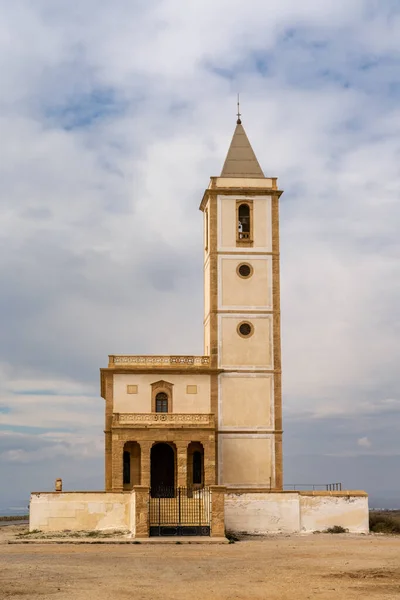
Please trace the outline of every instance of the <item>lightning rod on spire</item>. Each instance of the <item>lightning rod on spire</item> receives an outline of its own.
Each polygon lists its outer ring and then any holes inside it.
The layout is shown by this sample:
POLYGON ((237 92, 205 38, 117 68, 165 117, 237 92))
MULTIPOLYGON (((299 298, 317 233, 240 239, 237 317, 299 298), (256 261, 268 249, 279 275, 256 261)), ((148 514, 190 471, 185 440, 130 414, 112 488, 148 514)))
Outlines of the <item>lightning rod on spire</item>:
POLYGON ((237 99, 237 124, 241 124, 241 118, 240 120, 241 115, 240 110, 240 96, 238 92, 237 99))

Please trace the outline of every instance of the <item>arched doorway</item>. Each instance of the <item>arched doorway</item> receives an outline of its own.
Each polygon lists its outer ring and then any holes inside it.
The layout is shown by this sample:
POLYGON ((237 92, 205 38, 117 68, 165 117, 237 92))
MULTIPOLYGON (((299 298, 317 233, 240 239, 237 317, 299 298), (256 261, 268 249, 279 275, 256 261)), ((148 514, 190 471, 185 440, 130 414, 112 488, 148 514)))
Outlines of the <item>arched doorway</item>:
POLYGON ((170 445, 166 443, 156 443, 151 450, 151 493, 152 497, 174 497, 175 479, 175 455, 174 448, 170 445))

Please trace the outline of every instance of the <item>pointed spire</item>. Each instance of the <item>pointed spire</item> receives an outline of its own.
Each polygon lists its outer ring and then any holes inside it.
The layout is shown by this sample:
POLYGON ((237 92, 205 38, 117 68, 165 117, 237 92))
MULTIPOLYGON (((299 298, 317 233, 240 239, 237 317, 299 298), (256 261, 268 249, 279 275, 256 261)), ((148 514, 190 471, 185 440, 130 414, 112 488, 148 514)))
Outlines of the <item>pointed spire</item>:
POLYGON ((260 166, 243 127, 241 123, 239 107, 239 99, 238 106, 237 123, 224 165, 221 173, 221 177, 235 177, 258 178, 265 178, 264 174, 260 166))
POLYGON ((241 115, 240 110, 240 96, 238 92, 237 101, 237 124, 241 124, 241 118, 240 120, 241 115))

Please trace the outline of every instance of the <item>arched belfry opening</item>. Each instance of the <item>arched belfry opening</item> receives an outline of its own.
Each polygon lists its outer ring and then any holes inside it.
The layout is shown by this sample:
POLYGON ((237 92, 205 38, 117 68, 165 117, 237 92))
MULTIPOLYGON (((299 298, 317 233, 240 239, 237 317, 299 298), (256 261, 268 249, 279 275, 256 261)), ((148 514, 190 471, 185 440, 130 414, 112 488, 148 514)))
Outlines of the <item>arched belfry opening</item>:
POLYGON ((166 443, 156 443, 151 450, 151 493, 152 497, 173 497, 175 492, 175 472, 176 454, 174 445, 166 443))
POLYGON ((241 203, 238 207, 238 234, 239 240, 246 240, 250 239, 251 226, 250 219, 250 208, 249 204, 245 203, 241 203))
POLYGON ((250 229, 250 208, 248 204, 241 204, 240 203, 238 212, 239 214, 239 220, 243 228, 243 232, 248 233, 249 233, 250 229))

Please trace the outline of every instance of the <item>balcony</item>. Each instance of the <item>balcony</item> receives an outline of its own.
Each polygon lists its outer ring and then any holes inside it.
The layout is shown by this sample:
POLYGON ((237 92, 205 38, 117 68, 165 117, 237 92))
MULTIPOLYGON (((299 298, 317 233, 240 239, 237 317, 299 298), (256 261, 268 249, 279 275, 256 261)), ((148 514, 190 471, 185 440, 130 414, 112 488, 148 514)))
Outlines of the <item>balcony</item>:
POLYGON ((169 428, 190 428, 215 429, 214 414, 184 413, 115 413, 113 416, 113 427, 120 428, 158 428, 162 427, 169 428))
POLYGON ((208 369, 210 366, 210 356, 170 356, 166 355, 162 356, 152 355, 109 355, 109 361, 108 368, 119 368, 140 369, 158 368, 175 370, 182 369, 208 369))

